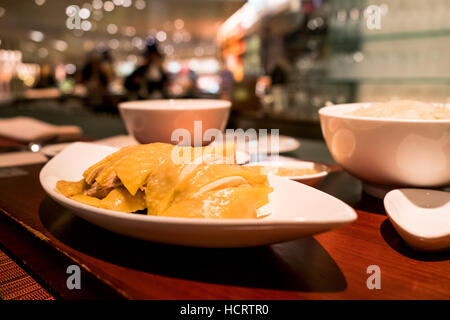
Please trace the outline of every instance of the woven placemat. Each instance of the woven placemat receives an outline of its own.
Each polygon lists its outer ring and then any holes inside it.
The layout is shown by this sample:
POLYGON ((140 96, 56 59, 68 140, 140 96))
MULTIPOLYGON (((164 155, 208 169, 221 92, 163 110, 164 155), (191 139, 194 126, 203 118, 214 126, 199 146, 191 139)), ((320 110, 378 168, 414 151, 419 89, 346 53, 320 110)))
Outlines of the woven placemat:
POLYGON ((2 251, 0 249, 0 299, 7 300, 54 300, 55 298, 38 283, 7 255, 2 251))

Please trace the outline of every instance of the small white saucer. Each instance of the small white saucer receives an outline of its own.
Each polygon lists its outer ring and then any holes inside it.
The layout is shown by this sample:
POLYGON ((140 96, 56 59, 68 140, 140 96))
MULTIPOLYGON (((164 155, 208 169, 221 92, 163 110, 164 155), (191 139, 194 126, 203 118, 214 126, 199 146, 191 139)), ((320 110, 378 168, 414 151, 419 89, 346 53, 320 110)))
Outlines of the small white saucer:
POLYGON ((294 181, 303 182, 314 179, 318 179, 322 180, 326 176, 328 175, 329 169, 326 165, 308 161, 296 160, 294 161, 290 160, 285 161, 281 160, 277 161, 268 161, 252 162, 246 165, 249 166, 259 166, 267 168, 268 170, 282 167, 286 168, 297 169, 315 169, 319 171, 317 173, 313 173, 295 176, 281 176, 294 181))
MULTIPOLYGON (((383 185, 371 183, 364 181, 362 181, 362 187, 365 192, 370 195, 376 198, 380 199, 384 199, 385 196, 391 191, 398 189, 413 188, 417 188, 414 186, 397 186, 383 185)), ((444 187, 446 186, 442 187, 433 188, 430 190, 442 191, 446 192, 444 191, 450 192, 450 187, 444 187)))
POLYGON ((384 205, 388 216, 394 227, 406 243, 414 249, 422 251, 444 251, 450 249, 450 193, 448 192, 424 189, 397 189, 389 192, 384 199, 384 205))
MULTIPOLYGON (((234 141, 233 138, 239 138, 236 142, 236 148, 243 151, 247 152, 251 154, 273 154, 284 153, 294 151, 299 148, 301 144, 299 140, 293 137, 281 135, 277 137, 273 137, 269 134, 265 139, 261 138, 247 140, 245 135, 242 135, 238 133, 232 133, 230 134, 226 134, 224 138, 226 142, 227 141, 234 141)), ((217 142, 212 142, 212 145, 219 143, 217 142)))

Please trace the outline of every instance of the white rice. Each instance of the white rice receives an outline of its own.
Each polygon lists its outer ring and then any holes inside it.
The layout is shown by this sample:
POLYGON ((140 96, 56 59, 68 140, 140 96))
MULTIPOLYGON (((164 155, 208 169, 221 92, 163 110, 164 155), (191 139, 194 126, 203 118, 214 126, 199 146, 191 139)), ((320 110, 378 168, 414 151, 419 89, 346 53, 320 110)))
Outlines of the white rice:
POLYGON ((369 117, 393 119, 410 119, 433 120, 450 120, 450 109, 444 105, 440 105, 410 100, 401 100, 397 101, 392 101, 384 103, 373 103, 367 107, 361 107, 351 113, 351 115, 365 117, 369 117))

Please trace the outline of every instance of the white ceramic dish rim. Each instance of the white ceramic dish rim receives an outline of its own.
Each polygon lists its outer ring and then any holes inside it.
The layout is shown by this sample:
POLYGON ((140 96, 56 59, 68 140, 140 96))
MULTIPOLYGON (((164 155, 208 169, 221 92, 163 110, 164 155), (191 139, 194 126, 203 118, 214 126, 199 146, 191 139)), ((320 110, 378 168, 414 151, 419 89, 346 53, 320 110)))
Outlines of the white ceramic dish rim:
MULTIPOLYGON (((366 107, 370 106, 373 102, 367 102, 364 103, 338 104, 324 107, 319 110, 319 115, 327 116, 342 119, 354 120, 361 121, 378 122, 401 123, 437 124, 450 124, 450 119, 431 120, 419 119, 397 119, 387 118, 367 117, 357 116, 349 114, 346 114, 346 112, 351 112, 355 110, 360 107, 366 107)), ((439 106, 444 106, 450 110, 450 105, 441 103, 431 103, 432 105, 439 106)))
MULTIPOLYGON (((388 192, 384 198, 383 203, 387 214, 391 221, 394 223, 405 232, 414 237, 419 237, 420 239, 428 241, 442 239, 450 236, 450 232, 443 231, 440 233, 431 235, 429 234, 417 234, 417 232, 411 231, 408 227, 403 224, 398 222, 398 218, 397 220, 386 207, 388 200, 389 202, 394 194, 403 190, 414 190, 425 191, 428 189, 412 188, 402 188, 400 189, 395 189, 388 192)), ((445 193, 445 191, 435 191, 437 192, 441 192, 445 193)))
POLYGON ((294 161, 287 161, 279 160, 277 161, 269 161, 251 162, 245 166, 253 166, 276 167, 287 167, 294 168, 305 169, 305 165, 311 164, 315 166, 319 166, 321 171, 317 173, 313 174, 304 175, 298 176, 279 176, 285 178, 292 180, 304 180, 324 177, 328 175, 330 168, 324 164, 317 163, 309 161, 298 160, 294 161))
POLYGON ((177 110, 200 110, 223 109, 227 109, 231 107, 231 102, 227 100, 213 99, 161 99, 157 100, 144 100, 124 102, 119 104, 119 109, 134 110, 162 110, 166 111, 177 110))
POLYGON ((65 142, 67 143, 60 143, 48 145, 41 148, 40 152, 46 156, 51 157, 53 157, 71 144, 70 142, 65 142))
MULTIPOLYGON (((175 225, 180 224, 188 225, 219 226, 230 226, 243 228, 248 227, 262 226, 266 227, 271 226, 284 226, 287 222, 302 225, 323 225, 324 223, 331 224, 341 224, 354 222, 357 218, 356 211, 339 199, 333 198, 345 206, 347 217, 344 219, 342 215, 333 220, 328 217, 326 221, 322 219, 315 219, 309 218, 306 220, 301 218, 277 219, 265 220, 264 218, 260 219, 214 219, 192 218, 184 218, 146 215, 131 213, 127 213, 99 208, 81 203, 68 198, 51 188, 45 180, 51 164, 56 158, 52 158, 41 170, 39 176, 41 185, 48 194, 59 203, 69 203, 73 207, 108 216, 112 218, 122 219, 127 215, 132 215, 132 219, 136 221, 158 222, 162 223, 175 225)), ((305 188, 310 188, 326 197, 332 197, 331 195, 311 187, 304 185, 305 188)), ((109 148, 112 150, 118 150, 118 148, 103 146, 98 146, 102 148, 109 148)), ((281 177, 274 176, 279 179, 285 179, 281 177)))
MULTIPOLYGON (((39 151, 43 154, 48 157, 53 157, 64 150, 67 147, 73 143, 68 142, 70 143, 61 143, 50 145, 44 147, 39 151)), ((236 158, 237 164, 242 165, 248 164, 250 162, 251 156, 246 152, 238 150, 236 150, 236 158)), ((95 144, 97 142, 90 142, 88 143, 93 143, 95 144)), ((108 145, 103 145, 106 146, 108 145)))

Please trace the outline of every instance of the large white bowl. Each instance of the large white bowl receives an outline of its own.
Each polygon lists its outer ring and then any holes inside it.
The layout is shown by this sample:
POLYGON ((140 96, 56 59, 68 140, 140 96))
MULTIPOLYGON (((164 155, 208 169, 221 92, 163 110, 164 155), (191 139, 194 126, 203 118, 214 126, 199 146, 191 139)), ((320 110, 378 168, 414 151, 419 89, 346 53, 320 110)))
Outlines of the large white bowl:
POLYGON ((223 132, 227 123, 231 106, 230 101, 207 99, 171 99, 169 100, 150 100, 126 102, 119 104, 119 110, 128 131, 138 142, 143 143, 161 142, 170 143, 178 143, 172 139, 173 132, 177 129, 184 129, 189 133, 192 143, 182 143, 185 144, 193 144, 194 140, 194 121, 201 121, 201 128, 196 134, 202 136, 207 129, 217 129, 223 132))
POLYGON ((336 162, 353 175, 372 185, 393 186, 438 187, 450 184, 450 120, 405 120, 352 116, 351 113, 362 106, 368 106, 370 103, 357 103, 328 106, 318 110, 323 134, 329 149, 336 162))

